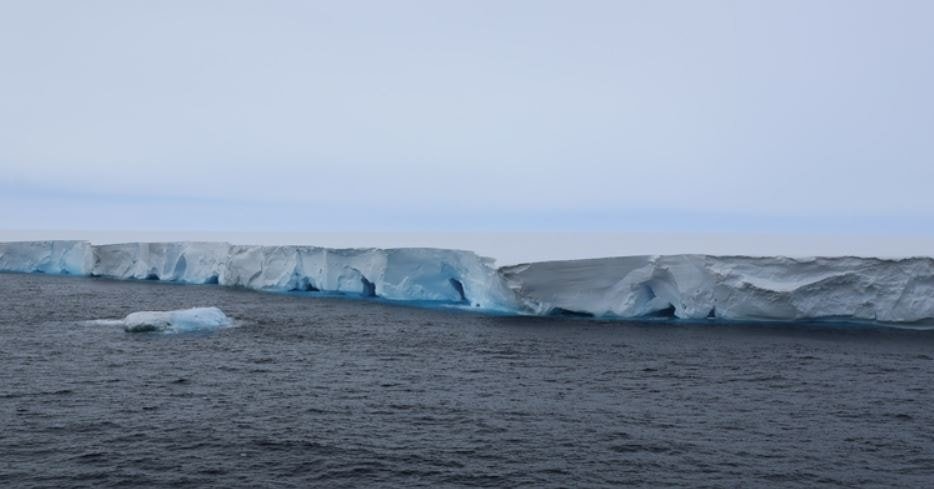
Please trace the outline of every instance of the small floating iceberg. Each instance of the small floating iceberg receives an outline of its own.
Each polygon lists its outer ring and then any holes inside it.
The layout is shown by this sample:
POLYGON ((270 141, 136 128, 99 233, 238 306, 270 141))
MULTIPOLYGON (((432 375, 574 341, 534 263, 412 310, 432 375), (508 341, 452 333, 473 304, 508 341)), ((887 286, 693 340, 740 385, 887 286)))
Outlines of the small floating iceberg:
POLYGON ((98 322, 122 326, 126 332, 159 332, 170 333, 204 331, 211 331, 231 327, 235 323, 217 307, 197 307, 188 309, 165 311, 142 311, 132 313, 122 320, 111 321, 107 320, 98 322))

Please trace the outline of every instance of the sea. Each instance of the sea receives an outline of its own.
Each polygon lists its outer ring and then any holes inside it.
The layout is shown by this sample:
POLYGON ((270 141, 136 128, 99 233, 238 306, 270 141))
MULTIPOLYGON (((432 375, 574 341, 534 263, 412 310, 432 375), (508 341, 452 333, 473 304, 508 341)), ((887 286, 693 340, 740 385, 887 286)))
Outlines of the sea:
POLYGON ((219 287, 38 275, 0 274, 0 488, 326 488, 465 487, 542 488, 637 487, 656 488, 837 487, 934 488, 934 332, 850 325, 691 324, 497 316, 302 293, 267 293, 219 287), (168 310, 215 305, 235 320, 236 327, 198 333, 129 333, 111 323, 94 322, 144 310, 168 310))

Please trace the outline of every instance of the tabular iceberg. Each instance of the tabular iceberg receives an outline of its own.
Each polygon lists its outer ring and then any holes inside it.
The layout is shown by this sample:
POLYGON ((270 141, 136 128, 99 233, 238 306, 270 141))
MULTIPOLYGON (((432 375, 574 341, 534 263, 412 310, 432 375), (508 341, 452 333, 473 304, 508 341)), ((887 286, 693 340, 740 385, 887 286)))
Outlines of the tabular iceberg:
POLYGON ((86 242, 22 242, 0 243, 0 271, 59 273, 99 276, 121 279, 160 280, 196 284, 215 284, 273 291, 318 291, 373 296, 396 301, 449 303, 485 310, 506 312, 515 310, 514 296, 501 279, 491 260, 467 251, 421 248, 393 249, 334 249, 306 246, 250 246, 197 242, 151 243, 131 243, 94 246, 86 242))
POLYGON ((792 321, 814 319, 829 319, 909 323, 934 320, 934 258, 881 259, 848 257, 826 258, 804 258, 689 255, 642 256, 534 263, 504 268, 500 271, 524 309, 534 314, 581 314, 599 317, 665 317, 683 319, 762 320, 792 321))
POLYGON ((36 241, 32 242, 20 242, 0 243, 0 271, 30 273, 68 274, 75 275, 89 275, 94 265, 94 254, 92 245, 85 241, 36 241))
POLYGON ((398 249, 332 249, 308 246, 246 246, 223 243, 133 243, 95 246, 83 241, 0 242, 0 271, 55 273, 232 286, 275 291, 321 291, 380 297, 396 301, 443 303, 487 311, 534 315, 568 314, 608 318, 663 318, 693 320, 750 320, 791 321, 819 319, 934 324, 934 258, 885 259, 848 257, 826 258, 802 258, 690 255, 640 256, 532 263, 495 269, 493 261, 468 251, 422 248, 398 249))

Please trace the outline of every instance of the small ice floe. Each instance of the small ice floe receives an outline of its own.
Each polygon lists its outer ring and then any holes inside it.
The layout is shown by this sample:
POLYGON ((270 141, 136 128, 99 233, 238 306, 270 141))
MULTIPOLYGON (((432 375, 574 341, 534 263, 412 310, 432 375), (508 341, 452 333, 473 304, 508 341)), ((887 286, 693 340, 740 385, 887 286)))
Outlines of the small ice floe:
POLYGON ((232 327, 235 323, 217 307, 195 307, 197 308, 167 311, 142 311, 132 313, 122 320, 105 320, 97 321, 98 324, 115 325, 120 325, 128 332, 163 332, 168 333, 206 331, 232 327))

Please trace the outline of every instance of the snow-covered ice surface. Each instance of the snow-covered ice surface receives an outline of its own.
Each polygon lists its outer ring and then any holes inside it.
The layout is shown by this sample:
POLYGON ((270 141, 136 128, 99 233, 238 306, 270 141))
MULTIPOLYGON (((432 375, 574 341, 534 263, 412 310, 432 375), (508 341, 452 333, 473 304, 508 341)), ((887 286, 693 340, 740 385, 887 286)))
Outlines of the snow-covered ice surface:
POLYGON ((168 311, 141 311, 132 313, 121 320, 104 320, 90 321, 95 324, 110 326, 121 326, 128 332, 157 332, 172 333, 210 331, 234 326, 234 322, 217 307, 196 307, 196 308, 168 311))
POLYGON ((372 297, 421 304, 441 304, 499 313, 541 315, 565 314, 610 318, 661 318, 700 321, 790 321, 819 320, 894 323, 909 325, 934 325, 934 258, 883 259, 850 257, 804 258, 690 255, 640 256, 532 263, 495 269, 493 261, 468 251, 424 248, 378 249, 334 249, 306 246, 248 246, 209 242, 137 243, 94 246, 85 241, 0 242, 0 271, 55 273, 232 286, 271 291, 314 291, 372 297))

